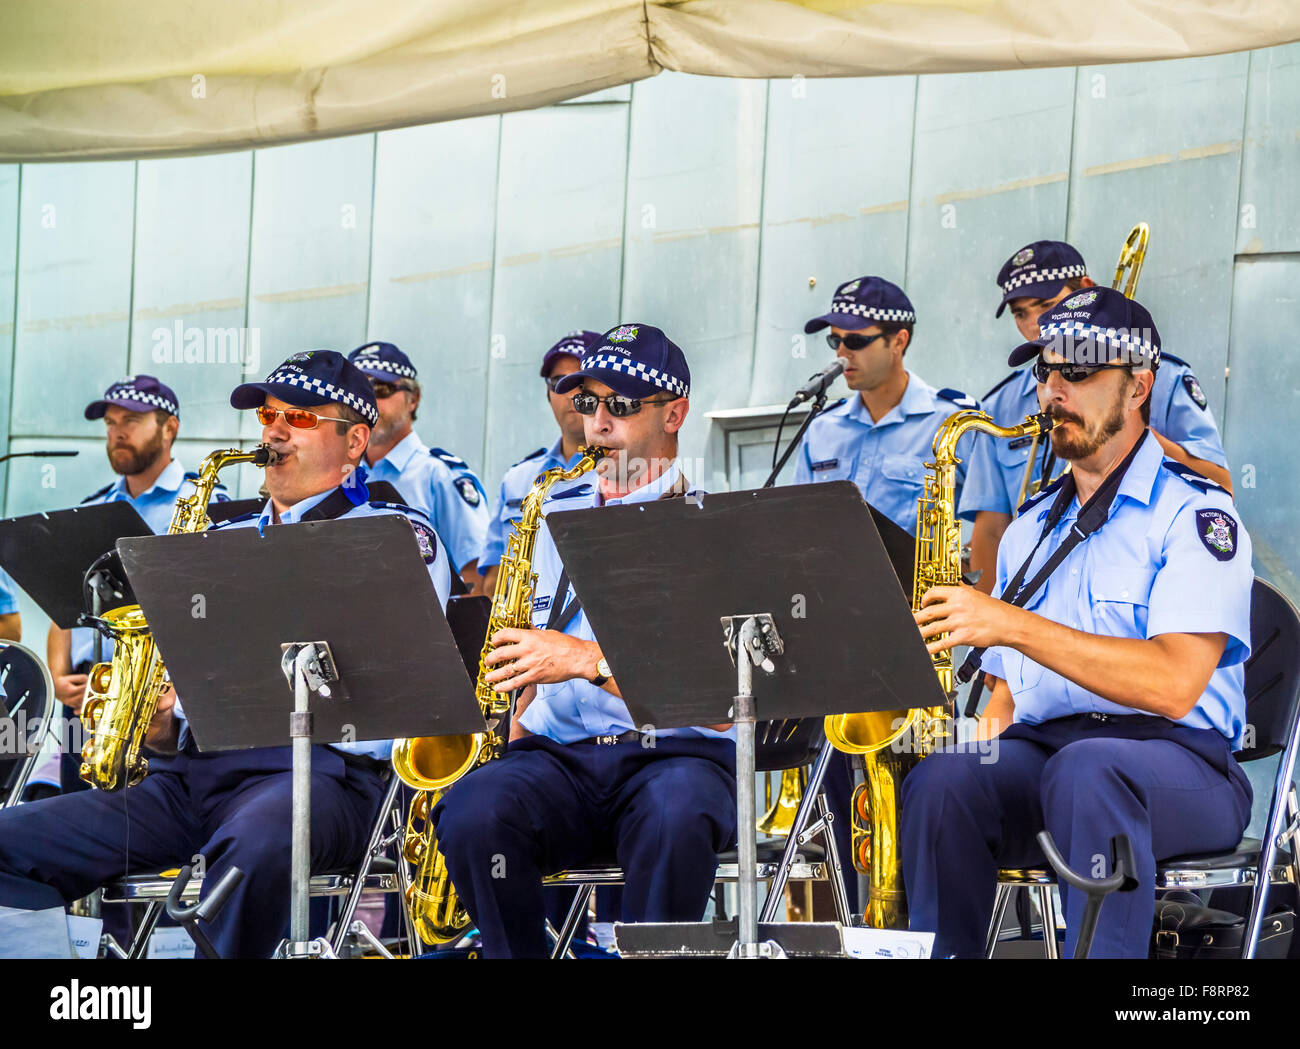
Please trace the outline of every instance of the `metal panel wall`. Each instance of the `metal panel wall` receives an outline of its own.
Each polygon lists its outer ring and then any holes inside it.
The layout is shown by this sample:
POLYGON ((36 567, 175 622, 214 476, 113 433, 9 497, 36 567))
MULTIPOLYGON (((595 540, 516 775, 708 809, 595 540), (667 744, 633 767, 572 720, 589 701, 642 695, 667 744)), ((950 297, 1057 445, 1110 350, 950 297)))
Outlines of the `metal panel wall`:
POLYGON ((1300 250, 1300 79, 1300 44, 1294 44, 1250 53, 1246 121, 1242 160, 1241 198, 1237 218, 1237 253, 1252 253, 1300 250))
POLYGON ((1006 354, 1019 340, 1010 316, 993 317, 1000 298, 995 279, 1004 260, 1028 241, 1061 238, 1065 228, 1075 70, 1049 69, 987 75, 965 74, 921 78, 918 93, 905 290, 918 313, 914 345, 908 352, 908 366, 935 387, 954 387, 978 398, 1007 372, 1006 354))
POLYGON ((484 387, 464 390, 465 396, 486 398, 487 426, 483 481, 491 492, 508 466, 540 445, 555 440, 555 428, 538 371, 544 350, 575 327, 605 331, 617 316, 627 148, 627 107, 623 105, 559 106, 503 116, 498 188, 491 332, 488 354, 488 380, 484 387))
POLYGON ((427 443, 446 448, 467 459, 476 470, 482 465, 485 402, 482 394, 487 372, 500 117, 492 117, 382 133, 378 137, 373 248, 367 339, 394 342, 409 355, 420 375, 423 397, 416 428, 427 443))
POLYGON ((1110 284, 1118 251, 1129 228, 1142 219, 1151 225, 1151 242, 1137 297, 1151 311, 1165 349, 1193 365, 1217 419, 1223 411, 1229 316, 1248 54, 1239 54, 1171 62, 1083 68, 1079 70, 1068 238, 1081 250, 1097 283, 1110 284))
MULTIPOLYGON (((778 80, 769 85, 757 330, 748 404, 785 403, 792 389, 833 358, 820 333, 805 337, 803 323, 827 309, 835 287, 855 277, 873 272, 901 282, 905 266, 913 116, 917 78, 899 77, 864 80, 778 80)), ((836 385, 834 397, 845 393, 842 382, 836 385)))
MULTIPOLYGON (((742 397, 753 354, 766 87, 764 82, 691 77, 673 73, 633 85, 621 310, 616 321, 642 321, 660 327, 684 350, 691 370, 693 415, 681 433, 680 454, 689 461, 701 459, 708 431, 702 413, 742 397), (693 120, 682 121, 682 113, 693 111, 693 120)), ((693 482, 704 473, 698 462, 687 470, 693 482)))

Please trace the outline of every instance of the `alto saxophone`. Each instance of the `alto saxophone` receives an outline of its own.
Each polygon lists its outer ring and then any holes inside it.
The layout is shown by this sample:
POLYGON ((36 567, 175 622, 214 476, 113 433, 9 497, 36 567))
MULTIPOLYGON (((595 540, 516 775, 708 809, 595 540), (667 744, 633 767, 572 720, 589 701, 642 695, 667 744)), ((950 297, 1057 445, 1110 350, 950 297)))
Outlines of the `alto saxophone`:
POLYGON ((459 937, 471 921, 452 883, 434 836, 431 814, 443 792, 469 771, 501 755, 505 747, 511 694, 498 692, 484 679, 493 669, 484 662, 495 647, 490 639, 503 628, 528 629, 532 627, 532 599, 537 577, 532 568, 535 543, 542 519, 541 508, 551 488, 558 482, 572 480, 591 470, 607 452, 595 446, 581 449, 579 460, 570 469, 554 468, 539 475, 522 504, 520 520, 514 525, 500 567, 474 692, 487 725, 484 733, 454 736, 410 738, 395 741, 391 762, 397 775, 418 792, 409 809, 402 856, 416 868, 406 896, 408 914, 417 935, 427 944, 447 943, 459 937))
MULTIPOLYGON (((863 757, 865 780, 853 793, 851 812, 854 864, 869 878, 869 900, 865 909, 866 925, 877 928, 907 928, 908 920, 898 847, 899 802, 904 778, 921 759, 949 741, 952 720, 953 662, 951 650, 932 655, 932 662, 947 700, 940 706, 874 713, 831 715, 825 718, 825 736, 836 749, 863 757)), ((947 417, 933 439, 934 462, 928 463, 924 492, 919 500, 912 609, 919 610, 925 593, 933 586, 956 586, 962 582, 961 527, 956 515, 956 445, 966 433, 975 429, 1004 440, 1048 432, 1055 421, 1045 413, 1030 416, 1017 427, 1000 427, 983 411, 964 410, 947 417)))
MULTIPOLYGON (((80 715, 88 739, 83 748, 79 777, 93 786, 111 793, 139 783, 147 773, 148 761, 140 753, 159 698, 166 686, 165 669, 140 605, 131 604, 112 609, 101 616, 101 623, 115 644, 111 662, 96 664, 89 673, 87 694, 80 715)), ((202 532, 211 524, 206 510, 221 468, 238 463, 251 463, 263 468, 279 457, 269 446, 262 445, 247 453, 234 448, 213 452, 202 461, 193 495, 178 499, 166 534, 202 532)))

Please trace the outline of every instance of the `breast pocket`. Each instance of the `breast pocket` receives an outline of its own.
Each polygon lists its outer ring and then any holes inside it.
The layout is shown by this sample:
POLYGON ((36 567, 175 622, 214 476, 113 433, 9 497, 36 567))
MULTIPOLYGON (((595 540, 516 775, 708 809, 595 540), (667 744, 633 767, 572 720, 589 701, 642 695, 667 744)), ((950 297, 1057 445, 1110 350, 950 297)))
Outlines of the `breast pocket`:
POLYGON ((879 467, 880 475, 893 483, 911 487, 919 497, 927 473, 921 456, 892 455, 882 457, 879 467))
POLYGON ((1144 639, 1146 635, 1150 595, 1155 576, 1155 570, 1146 565, 1108 566, 1094 569, 1090 586, 1091 607, 1095 631, 1103 635, 1144 639))

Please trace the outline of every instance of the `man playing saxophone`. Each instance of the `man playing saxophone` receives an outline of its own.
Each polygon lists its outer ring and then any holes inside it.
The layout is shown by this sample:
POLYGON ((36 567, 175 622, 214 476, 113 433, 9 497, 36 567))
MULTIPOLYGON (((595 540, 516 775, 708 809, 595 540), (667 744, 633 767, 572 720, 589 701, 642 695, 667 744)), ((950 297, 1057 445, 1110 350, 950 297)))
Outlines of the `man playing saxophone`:
MULTIPOLYGON (((437 838, 453 882, 481 934, 488 957, 545 957, 543 875, 613 854, 626 874, 622 917, 628 921, 699 920, 713 886, 717 851, 731 845, 735 837, 734 744, 730 725, 638 732, 620 695, 619 688, 571 588, 550 536, 543 526, 535 546, 534 630, 504 629, 494 634, 488 681, 501 692, 526 689, 517 723, 524 730, 501 758, 476 769, 454 785, 434 811, 437 838)), ((678 432, 687 417, 690 376, 684 354, 657 327, 630 323, 608 331, 558 385, 557 393, 580 387, 573 406, 586 417, 586 443, 610 450, 588 485, 564 491, 547 505, 547 511, 641 502, 685 494, 689 487, 677 461, 678 432)), ((609 586, 621 586, 618 566, 610 565, 609 586)))
MULTIPOLYGON (((992 696, 979 726, 980 738, 997 737, 996 761, 963 747, 943 749, 921 761, 904 784, 901 819, 903 869, 913 929, 936 931, 935 955, 980 956, 993 905, 997 867, 1043 865, 1035 834, 1047 828, 1073 868, 1095 874, 1114 834, 1128 834, 1137 857, 1139 889, 1107 899, 1092 945, 1093 957, 1146 957, 1153 910, 1155 862, 1162 857, 1234 848, 1249 819, 1252 789, 1231 752, 1242 745, 1245 721, 1242 666, 1250 647, 1251 546, 1226 490, 1165 454, 1149 425, 1149 402, 1160 360, 1160 339, 1147 310, 1118 291, 1094 287, 1067 298, 1041 318, 1039 337, 1011 352, 1011 366, 1033 361, 1038 397, 1056 424, 1049 434, 1055 453, 1073 469, 1030 501, 1006 531, 998 554, 996 594, 1017 596, 1015 605, 967 587, 934 586, 915 617, 932 653, 966 645, 984 650, 981 669, 993 678, 992 696)), ((1081 893, 1061 886, 1071 954, 1085 902, 1081 893)))
MULTIPOLYGON (((233 865, 246 876, 208 931, 215 948, 224 957, 267 957, 287 930, 289 906, 291 747, 200 753, 189 731, 182 704, 170 687, 161 697, 144 742, 151 749, 150 772, 139 784, 114 793, 94 789, 0 811, 0 906, 39 909, 65 904, 124 874, 156 872, 204 857, 206 892, 233 865)), ((444 602, 451 588, 447 556, 431 527, 417 510, 367 501, 364 487, 353 478, 378 412, 367 377, 335 351, 315 351, 293 355, 262 382, 242 384, 231 395, 232 407, 257 410, 263 440, 277 455, 265 478, 270 497, 263 509, 217 527, 257 527, 400 512, 412 520, 435 591, 444 602)), ((312 748, 312 868, 321 871, 358 861, 383 790, 380 774, 391 743, 377 741, 312 748)))

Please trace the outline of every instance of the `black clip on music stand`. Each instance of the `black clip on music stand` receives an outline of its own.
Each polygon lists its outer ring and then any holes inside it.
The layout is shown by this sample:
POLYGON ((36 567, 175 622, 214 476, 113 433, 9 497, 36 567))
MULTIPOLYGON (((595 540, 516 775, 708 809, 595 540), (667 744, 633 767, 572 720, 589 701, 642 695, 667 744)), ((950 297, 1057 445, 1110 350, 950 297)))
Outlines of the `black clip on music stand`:
MULTIPOLYGON (((940 705, 944 698, 909 606, 859 490, 848 481, 716 494, 549 514, 548 527, 634 721, 643 731, 734 722, 736 730, 740 921, 733 957, 781 957, 780 924, 763 925, 774 940, 758 942, 755 842, 755 720, 773 720, 940 705), (719 621, 734 668, 717 652, 719 621), (753 666, 765 671, 756 694, 753 666)), ((655 926, 678 943, 711 941, 702 922, 655 926)))
POLYGON ((308 939, 312 744, 478 733, 485 727, 470 681, 408 521, 399 514, 268 527, 263 536, 253 527, 214 532, 123 539, 117 547, 183 706, 199 752, 284 746, 285 740, 284 679, 292 684, 293 706, 289 721, 293 777, 290 938, 276 950, 280 958, 329 955, 328 943, 308 939), (217 657, 237 645, 234 659, 217 657))
MULTIPOLYGON (((1132 892, 1138 887, 1137 866, 1130 839, 1124 834, 1112 836, 1110 845, 1113 873, 1108 877, 1094 880, 1073 870, 1057 848, 1049 831, 1043 830, 1036 835, 1036 839, 1059 879, 1086 894, 1086 901, 1079 928, 1073 958, 1086 959, 1089 955, 1101 908, 1107 896, 1113 892, 1132 892)), ((1055 935, 1055 929, 1047 929, 1044 921, 1043 939, 1055 935)))

